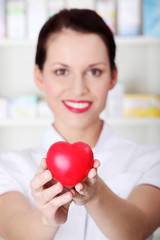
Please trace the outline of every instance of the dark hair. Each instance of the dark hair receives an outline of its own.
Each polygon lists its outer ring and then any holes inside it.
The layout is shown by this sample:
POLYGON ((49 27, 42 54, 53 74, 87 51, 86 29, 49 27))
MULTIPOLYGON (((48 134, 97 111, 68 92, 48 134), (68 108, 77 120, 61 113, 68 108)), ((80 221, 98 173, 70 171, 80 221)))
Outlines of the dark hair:
POLYGON ((46 57, 46 53, 47 43, 49 38, 52 34, 57 33, 63 30, 68 28, 74 30, 78 32, 87 33, 93 33, 97 34, 101 37, 105 44, 108 50, 110 65, 112 71, 115 67, 115 56, 116 48, 114 39, 113 34, 109 28, 103 20, 95 11, 87 9, 71 9, 69 10, 65 9, 49 18, 48 20, 44 25, 41 30, 39 34, 37 46, 35 62, 39 67, 42 71, 46 57))

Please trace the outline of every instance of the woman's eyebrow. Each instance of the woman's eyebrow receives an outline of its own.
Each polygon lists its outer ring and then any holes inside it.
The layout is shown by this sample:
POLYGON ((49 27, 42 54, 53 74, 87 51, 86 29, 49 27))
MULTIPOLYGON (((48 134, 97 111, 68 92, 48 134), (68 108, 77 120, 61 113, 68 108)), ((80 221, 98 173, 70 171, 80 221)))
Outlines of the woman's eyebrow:
POLYGON ((58 65, 59 65, 63 67, 70 67, 68 65, 63 63, 57 62, 53 63, 52 62, 51 66, 58 65))
POLYGON ((104 62, 98 62, 96 63, 90 64, 89 67, 94 67, 98 65, 105 65, 106 67, 106 63, 104 62))
MULTIPOLYGON (((65 68, 69 68, 69 65, 68 65, 64 63, 58 62, 53 62, 55 63, 51 63, 51 67, 54 66, 60 66, 65 68)), ((95 66, 101 65, 105 66, 108 65, 104 62, 95 62, 97 63, 90 64, 89 63, 88 68, 97 67, 95 66)))

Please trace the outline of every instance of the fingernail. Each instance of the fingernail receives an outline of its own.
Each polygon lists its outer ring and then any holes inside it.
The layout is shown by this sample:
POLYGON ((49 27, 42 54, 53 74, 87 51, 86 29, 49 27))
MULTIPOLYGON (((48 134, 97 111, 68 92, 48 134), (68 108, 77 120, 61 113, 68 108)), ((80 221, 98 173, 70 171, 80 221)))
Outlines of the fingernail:
POLYGON ((50 178, 50 172, 47 171, 44 176, 47 180, 48 179, 50 178))
POLYGON ((71 194, 68 193, 66 196, 66 200, 71 200, 72 197, 71 194))
POLYGON ((83 185, 81 184, 80 183, 77 187, 77 190, 80 191, 83 189, 83 185))
POLYGON ((47 166, 46 165, 46 161, 43 157, 42 162, 43 167, 47 166))
POLYGON ((56 185, 56 190, 60 190, 61 186, 61 183, 57 182, 56 185))

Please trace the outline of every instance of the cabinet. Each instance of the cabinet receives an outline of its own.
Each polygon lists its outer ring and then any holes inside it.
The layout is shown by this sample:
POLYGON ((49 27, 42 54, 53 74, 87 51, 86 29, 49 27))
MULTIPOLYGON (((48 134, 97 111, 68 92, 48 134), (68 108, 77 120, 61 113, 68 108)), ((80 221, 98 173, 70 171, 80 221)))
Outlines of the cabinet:
MULTIPOLYGON (((124 37, 114 36, 117 44, 117 55, 116 60, 118 68, 118 78, 124 85, 125 89, 125 93, 132 93, 155 94, 160 96, 160 89, 159 85, 160 75, 160 69, 159 65, 160 61, 160 37, 149 37, 139 35, 141 36, 129 37, 124 37)), ((0 98, 11 98, 23 95, 30 94, 39 95, 40 93, 37 89, 34 83, 33 73, 35 49, 36 43, 32 40, 22 40, 16 41, 12 40, 0 39, 0 98)), ((21 120, 5 119, 0 119, 0 151, 5 150, 26 148, 39 143, 43 137, 45 131, 53 120, 54 119, 44 119, 37 118, 33 119, 25 119, 21 120)), ((111 126, 116 133, 121 136, 127 138, 143 143, 160 145, 160 118, 108 118, 104 112, 102 116, 111 126)), ((76 0, 54 1, 50 0, 44 1, 44 0, 40 2, 36 1, 42 12, 49 15, 59 8, 66 7, 82 7, 97 9, 99 13, 104 14, 104 5, 108 11, 108 15, 109 19, 114 21, 115 33, 118 33, 118 11, 120 11, 120 6, 126 6, 126 2, 117 0, 109 1, 88 0, 82 1, 76 0)), ((32 15, 33 11, 30 12, 29 9, 33 7, 35 1, 24 1, 29 5, 25 5, 30 13, 32 15)), ((139 17, 142 12, 142 1, 140 1, 140 5, 139 17)), ((136 7, 135 3, 139 1, 131 1, 136 7)), ((142 17, 144 13, 141 17, 141 25, 143 25, 142 17)), ((130 8, 132 5, 130 2, 130 8)), ((41 20, 38 16, 39 21, 41 20)))
MULTIPOLYGON (((117 49, 117 56, 116 60, 118 68, 118 79, 124 84, 126 93, 145 93, 160 95, 160 87, 159 83, 160 77, 160 38, 146 37, 141 36, 137 37, 116 37, 117 49)), ((0 40, 0 97, 9 98, 21 95, 30 94, 40 94, 34 83, 33 73, 35 49, 36 45, 34 41, 23 40, 25 41, 0 40)), ((35 145, 40 143, 46 130, 53 120, 52 118, 46 119, 34 118, 36 119, 25 119, 21 120, 5 119, 0 119, 0 151, 7 150, 17 150, 35 145)), ((103 112, 102 118, 106 120, 117 134, 123 137, 134 140, 140 143, 153 144, 160 145, 160 118, 108 118, 103 112)), ((158 230, 155 235, 155 239, 159 239, 160 230, 158 230)))
MULTIPOLYGON (((159 65, 160 61, 160 38, 146 37, 141 36, 137 37, 116 37, 115 38, 117 45, 117 54, 116 59, 119 75, 118 79, 124 84, 126 93, 143 93, 156 94, 160 96, 160 89, 159 85, 160 75, 160 69, 159 65)), ((0 40, 0 97, 4 97, 9 98, 25 94, 40 94, 34 83, 33 73, 35 49, 36 45, 34 41, 22 41, 0 40)), ((47 128, 53 120, 51 119, 43 119, 37 118, 35 119, 28 119, 18 120, 6 119, 0 120, 0 151, 2 150, 19 149, 29 147, 34 145, 40 143, 47 128)), ((160 118, 108 118, 103 112, 102 116, 111 126, 116 133, 120 136, 134 140, 140 143, 153 144, 160 145, 160 118)))

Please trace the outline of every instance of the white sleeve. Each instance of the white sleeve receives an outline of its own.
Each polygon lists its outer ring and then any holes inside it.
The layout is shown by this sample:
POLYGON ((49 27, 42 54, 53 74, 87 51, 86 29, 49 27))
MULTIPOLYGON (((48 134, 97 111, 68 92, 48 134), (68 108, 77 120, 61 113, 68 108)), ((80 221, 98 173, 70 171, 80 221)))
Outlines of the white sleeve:
POLYGON ((24 187, 23 186, 23 172, 21 171, 22 167, 22 156, 19 154, 15 152, 8 152, 4 153, 0 153, 0 194, 3 194, 10 191, 18 191, 24 193, 25 191, 24 187))
POLYGON ((152 185, 156 187, 160 188, 160 159, 158 162, 157 160, 157 164, 156 162, 149 170, 144 173, 139 181, 139 184, 147 184, 152 185))
POLYGON ((141 154, 139 154, 138 163, 141 169, 142 169, 142 173, 141 178, 140 178, 138 183, 141 184, 148 184, 153 185, 156 187, 160 188, 160 148, 155 146, 142 146, 138 149, 140 149, 141 154))

